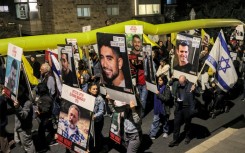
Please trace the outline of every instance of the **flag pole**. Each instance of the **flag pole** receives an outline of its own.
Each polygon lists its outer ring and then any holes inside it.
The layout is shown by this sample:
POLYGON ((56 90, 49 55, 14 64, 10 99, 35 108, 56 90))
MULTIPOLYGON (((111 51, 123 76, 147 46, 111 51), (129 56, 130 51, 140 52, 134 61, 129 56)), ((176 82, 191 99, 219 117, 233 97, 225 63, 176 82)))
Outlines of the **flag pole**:
POLYGON ((202 67, 199 73, 198 74, 197 78, 194 84, 195 86, 197 83, 198 79, 200 76, 206 64, 206 62, 205 62, 202 67))

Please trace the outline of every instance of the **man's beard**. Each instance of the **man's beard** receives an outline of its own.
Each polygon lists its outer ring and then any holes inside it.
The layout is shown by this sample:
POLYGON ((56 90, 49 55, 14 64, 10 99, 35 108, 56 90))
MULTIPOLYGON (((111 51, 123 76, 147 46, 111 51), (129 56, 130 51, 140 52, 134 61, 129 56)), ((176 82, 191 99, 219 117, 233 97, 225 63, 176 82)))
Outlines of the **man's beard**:
POLYGON ((105 72, 103 70, 104 81, 108 84, 112 84, 112 81, 118 76, 118 72, 117 74, 112 74, 112 75, 109 79, 107 76, 105 72))

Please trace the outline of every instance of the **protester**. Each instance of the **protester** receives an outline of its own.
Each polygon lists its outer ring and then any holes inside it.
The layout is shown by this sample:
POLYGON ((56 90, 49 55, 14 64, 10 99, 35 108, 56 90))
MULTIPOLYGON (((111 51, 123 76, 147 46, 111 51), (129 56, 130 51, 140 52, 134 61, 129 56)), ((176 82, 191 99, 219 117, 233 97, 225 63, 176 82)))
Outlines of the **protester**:
POLYGON ((181 123, 184 122, 185 124, 185 129, 186 133, 185 140, 185 144, 188 144, 191 140, 190 133, 191 127, 191 123, 192 115, 194 114, 195 110, 195 102, 194 95, 195 85, 194 87, 193 83, 189 82, 184 75, 180 75, 179 79, 176 86, 173 86, 173 95, 175 98, 175 103, 174 122, 173 141, 172 140, 169 144, 169 147, 173 147, 178 145, 180 140, 179 139, 180 135, 180 131, 181 123))
POLYGON ((89 53, 89 55, 91 58, 93 65, 92 78, 91 76, 92 81, 97 82, 95 83, 100 83, 100 82, 102 78, 102 72, 101 67, 97 53, 93 50, 89 53))
POLYGON ((104 110, 104 106, 105 102, 103 98, 100 96, 99 87, 96 83, 91 83, 88 90, 89 94, 90 94, 95 97, 95 103, 94 110, 93 114, 92 119, 94 122, 94 134, 95 134, 94 138, 95 144, 95 148, 92 150, 96 153, 99 152, 102 148, 103 142, 103 138, 102 131, 104 124, 104 115, 103 117, 104 110))
POLYGON ((167 84, 168 80, 166 76, 167 75, 161 74, 158 78, 158 90, 154 97, 154 114, 153 121, 151 126, 150 133, 149 135, 151 139, 155 139, 157 133, 160 127, 160 123, 162 122, 163 130, 163 137, 166 138, 168 137, 169 128, 168 119, 169 121, 170 110, 170 106, 171 94, 169 86, 167 84))
POLYGON ((53 99, 52 98, 49 94, 49 90, 46 84, 44 83, 39 83, 37 87, 38 91, 38 93, 40 97, 37 102, 37 110, 35 110, 35 112, 40 120, 38 131, 39 139, 40 137, 40 142, 43 142, 44 148, 46 150, 48 150, 48 144, 50 144, 55 143, 54 138, 55 132, 56 132, 53 127, 52 118, 53 99), (46 129, 47 130, 50 132, 49 135, 52 139, 52 140, 54 140, 49 143, 47 141, 45 133, 46 129))
POLYGON ((209 83, 208 82, 209 77, 208 74, 208 70, 209 66, 205 64, 206 59, 208 58, 209 50, 208 46, 204 46, 204 50, 201 53, 199 59, 199 71, 201 71, 202 69, 201 76, 201 84, 202 92, 206 89, 205 84, 209 83), (203 65, 204 67, 202 70, 203 65))
POLYGON ((211 86, 210 91, 212 92, 213 96, 213 101, 210 112, 211 117, 214 118, 220 113, 224 110, 225 106, 224 107, 225 101, 224 103, 225 92, 219 88, 219 87, 214 80, 212 81, 211 82, 211 86))
POLYGON ((41 66, 39 62, 37 61, 36 56, 35 54, 32 54, 30 58, 32 69, 33 67, 33 75, 37 78, 39 79, 40 77, 40 72, 39 69, 40 71, 40 66, 41 66))
POLYGON ((15 110, 15 131, 24 149, 27 153, 34 153, 36 152, 35 147, 33 143, 32 136, 32 124, 33 110, 32 101, 30 101, 27 92, 28 94, 27 87, 26 87, 20 84, 18 92, 18 96, 17 100, 13 102, 13 103, 15 110))
POLYGON ((130 104, 125 107, 124 111, 118 110, 121 108, 116 107, 114 103, 114 100, 110 99, 110 96, 108 95, 105 97, 108 99, 108 103, 110 108, 112 112, 119 112, 121 111, 123 115, 122 116, 124 120, 124 124, 125 140, 127 151, 127 153, 137 153, 138 150, 142 140, 142 132, 141 123, 142 125, 141 114, 142 109, 141 107, 141 103, 137 102, 137 106, 136 106, 134 101, 130 101, 130 104))
POLYGON ((166 59, 161 59, 160 61, 160 65, 156 73, 157 78, 158 77, 162 74, 166 75, 169 80, 170 78, 170 67, 168 63, 167 65, 166 59))
POLYGON ((8 142, 6 128, 5 130, 7 123, 8 125, 7 112, 7 101, 8 99, 2 95, 0 97, 0 152, 6 153, 10 153, 10 147, 8 142))
POLYGON ((82 91, 87 93, 88 87, 88 83, 90 79, 91 74, 88 69, 86 62, 84 60, 80 60, 78 63, 78 71, 77 76, 79 81, 80 89, 82 89, 82 91))
POLYGON ((55 80, 51 70, 51 68, 48 63, 43 63, 45 64, 42 64, 40 69, 41 75, 41 79, 40 77, 41 82, 46 84, 49 90, 49 94, 54 98, 56 95, 56 93, 55 80))
POLYGON ((130 66, 131 70, 131 75, 135 77, 136 77, 136 86, 140 96, 140 100, 142 105, 142 117, 144 117, 145 113, 146 105, 147 101, 148 91, 146 87, 146 82, 144 72, 143 61, 142 61, 143 59, 141 54, 142 50, 142 43, 140 38, 139 35, 135 34, 134 36, 133 34, 132 40, 133 48, 129 55, 130 66))

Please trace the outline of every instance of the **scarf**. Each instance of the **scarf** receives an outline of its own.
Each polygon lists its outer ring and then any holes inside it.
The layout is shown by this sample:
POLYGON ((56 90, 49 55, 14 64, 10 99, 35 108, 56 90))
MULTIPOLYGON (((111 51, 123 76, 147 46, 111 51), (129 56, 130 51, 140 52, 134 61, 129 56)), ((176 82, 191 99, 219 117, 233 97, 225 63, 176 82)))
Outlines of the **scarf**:
MULTIPOLYGON (((163 114, 166 112, 163 110, 163 106, 162 101, 158 98, 156 94, 154 96, 154 115, 163 114)), ((160 86, 158 86, 159 95, 160 94, 162 94, 166 86, 164 85, 160 86)))

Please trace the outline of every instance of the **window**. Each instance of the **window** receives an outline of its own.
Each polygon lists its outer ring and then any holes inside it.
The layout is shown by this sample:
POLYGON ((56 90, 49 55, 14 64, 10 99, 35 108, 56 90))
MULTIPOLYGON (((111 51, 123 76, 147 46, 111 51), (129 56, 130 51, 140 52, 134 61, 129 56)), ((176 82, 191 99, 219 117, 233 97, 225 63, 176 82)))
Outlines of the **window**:
POLYGON ((39 19, 38 13, 38 9, 37 0, 14 0, 16 9, 16 15, 17 19, 25 20, 27 19, 34 20, 39 19))
POLYGON ((8 6, 0 6, 0 12, 9 12, 9 10, 8 6))
POLYGON ((114 15, 119 15, 119 6, 117 5, 108 5, 107 8, 107 15, 116 16, 114 15))
POLYGON ((90 17, 90 6, 88 5, 77 5, 77 16, 80 17, 90 17))
POLYGON ((166 4, 171 5, 172 4, 176 4, 176 0, 167 0, 166 4))
POLYGON ((139 15, 145 15, 156 14, 160 14, 160 4, 139 4, 139 15))

